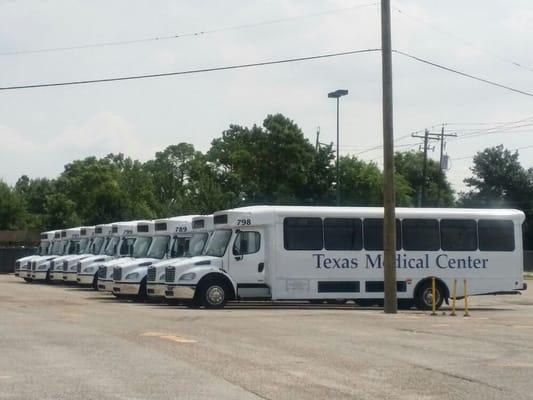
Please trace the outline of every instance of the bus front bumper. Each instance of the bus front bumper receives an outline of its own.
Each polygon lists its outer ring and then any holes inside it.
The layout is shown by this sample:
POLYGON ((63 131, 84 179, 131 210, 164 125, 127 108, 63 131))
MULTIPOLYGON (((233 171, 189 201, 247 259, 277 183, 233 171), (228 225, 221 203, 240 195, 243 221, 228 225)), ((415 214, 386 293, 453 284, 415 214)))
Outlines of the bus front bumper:
POLYGON ((77 273, 76 271, 74 272, 64 272, 62 273, 62 277, 64 282, 75 283, 77 282, 77 273))
POLYGON ((47 271, 34 271, 32 274, 32 278, 35 280, 46 280, 47 276, 47 271))
POLYGON ((62 283, 63 279, 63 271, 52 271, 50 274, 50 279, 53 281, 59 282, 60 280, 62 283))
POLYGON ((164 298, 167 285, 163 283, 156 283, 152 282, 147 284, 147 294, 149 297, 158 298, 164 298))
POLYGON ((140 286, 140 282, 114 282, 112 286, 113 286, 112 290, 114 294, 121 295, 137 295, 139 294, 140 286))
POLYGON ((114 284, 112 280, 103 280, 99 279, 98 282, 98 289, 99 291, 103 291, 112 292, 113 290, 113 284, 114 284))
POLYGON ((94 280, 94 274, 77 274, 77 275, 76 279, 78 284, 83 285, 92 285, 94 280))
POLYGON ((165 291, 165 298, 172 299, 190 300, 194 298, 195 290, 197 285, 167 285, 165 291))

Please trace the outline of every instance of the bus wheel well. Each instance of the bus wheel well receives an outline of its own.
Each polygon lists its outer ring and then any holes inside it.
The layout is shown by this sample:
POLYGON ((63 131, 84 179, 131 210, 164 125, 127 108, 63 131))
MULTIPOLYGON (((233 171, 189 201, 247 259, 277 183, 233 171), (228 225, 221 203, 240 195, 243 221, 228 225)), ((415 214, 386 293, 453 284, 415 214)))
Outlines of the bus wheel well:
MULTIPOLYGON (((442 290, 442 292, 446 301, 446 303, 450 296, 450 294, 449 289, 445 283, 440 279, 436 277, 436 285, 438 285, 442 290)), ((415 287, 413 294, 415 298, 419 289, 424 285, 428 283, 431 284, 432 280, 432 277, 428 277, 419 281, 415 287)))
POLYGON ((222 274, 214 272, 213 272, 206 275, 198 282, 197 287, 197 288, 202 286, 202 285, 208 281, 217 281, 221 282, 225 284, 229 290, 229 293, 228 300, 234 300, 236 297, 236 295, 233 284, 229 279, 229 278, 222 274))

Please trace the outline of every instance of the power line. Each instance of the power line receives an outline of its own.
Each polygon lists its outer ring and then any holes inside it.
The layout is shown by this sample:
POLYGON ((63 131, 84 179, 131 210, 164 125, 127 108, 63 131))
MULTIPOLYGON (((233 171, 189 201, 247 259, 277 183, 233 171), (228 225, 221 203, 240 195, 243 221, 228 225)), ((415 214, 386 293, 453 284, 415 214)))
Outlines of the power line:
POLYGON ((533 97, 533 93, 528 92, 510 87, 499 83, 482 78, 460 71, 456 69, 439 64, 407 53, 397 50, 392 51, 396 53, 428 65, 444 70, 472 79, 494 86, 531 97, 533 97))
POLYGON ((0 87, 0 91, 38 88, 89 84, 120 81, 162 77, 185 75, 239 69, 279 64, 315 60, 343 56, 356 54, 377 52, 382 50, 376 48, 374 49, 365 49, 334 53, 330 53, 319 55, 303 57, 283 59, 245 64, 239 64, 227 66, 216 67, 188 70, 174 72, 149 74, 109 78, 73 81, 50 83, 45 83, 26 85, 0 87))
MULTIPOLYGON (((165 73, 160 73, 139 75, 120 77, 95 79, 63 82, 23 85, 0 87, 0 91, 9 90, 28 89, 37 88, 100 83, 161 77, 183 75, 247 68, 312 60, 364 53, 377 52, 382 50, 378 48, 357 50, 303 57, 283 59, 261 62, 197 69, 165 73)), ((466 73, 453 68, 444 66, 428 60, 397 50, 392 49, 393 52, 422 63, 441 69, 472 79, 494 86, 531 97, 533 97, 533 93, 531 93, 517 89, 466 73)))
POLYGON ((528 71, 533 72, 533 68, 522 64, 506 56, 504 56, 487 48, 480 46, 469 41, 464 38, 442 29, 435 26, 421 18, 406 13, 401 9, 397 7, 393 7, 398 13, 415 21, 422 24, 427 26, 431 29, 443 35, 451 37, 458 41, 462 42, 472 48, 479 50, 496 58, 503 62, 508 63, 514 66, 528 71))
MULTIPOLYGON (((527 145, 529 146, 516 147, 518 148, 511 149, 511 151, 515 151, 522 150, 526 149, 533 148, 533 145, 527 145)), ((471 159, 475 156, 472 155, 467 156, 455 158, 450 159, 456 161, 460 160, 471 159)))
POLYGON ((100 42, 77 45, 57 47, 34 49, 6 52, 0 52, 0 56, 8 56, 28 54, 67 51, 92 48, 127 45, 157 41, 161 41, 203 36, 211 34, 252 28, 288 22, 300 19, 315 17, 348 11, 377 5, 380 2, 373 2, 354 6, 295 16, 263 21, 259 22, 219 28, 186 33, 127 40, 117 41, 100 42))

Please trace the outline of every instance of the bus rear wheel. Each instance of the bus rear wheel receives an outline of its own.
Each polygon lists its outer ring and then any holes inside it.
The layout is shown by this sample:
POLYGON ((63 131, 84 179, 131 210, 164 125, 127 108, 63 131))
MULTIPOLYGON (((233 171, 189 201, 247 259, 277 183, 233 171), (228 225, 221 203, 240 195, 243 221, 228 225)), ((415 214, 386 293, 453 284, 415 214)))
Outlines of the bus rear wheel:
MULTIPOLYGON (((430 280, 429 280, 420 285, 415 295, 415 304, 417 309, 422 310, 432 310, 433 297, 432 284, 430 280)), ((435 308, 438 309, 440 308, 444 300, 444 293, 441 283, 440 285, 437 281, 435 289, 435 308)))

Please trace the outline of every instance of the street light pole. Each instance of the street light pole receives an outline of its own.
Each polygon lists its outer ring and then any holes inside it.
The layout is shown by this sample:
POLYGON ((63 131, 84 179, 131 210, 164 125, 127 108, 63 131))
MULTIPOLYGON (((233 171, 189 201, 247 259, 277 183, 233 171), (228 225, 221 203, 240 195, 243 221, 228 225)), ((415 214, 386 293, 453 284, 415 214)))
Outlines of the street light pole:
POLYGON ((344 96, 348 94, 348 90, 339 89, 333 92, 328 93, 328 98, 335 98, 336 100, 337 116, 336 114, 337 124, 337 135, 336 158, 336 205, 340 207, 340 180, 339 157, 339 142, 340 138, 339 129, 340 131, 339 124, 339 107, 340 97, 344 96))
POLYGON ((396 247, 395 196, 394 171, 393 124, 392 52, 391 45, 391 31, 390 0, 381 0, 381 24, 382 58, 383 122, 384 170, 384 227, 383 231, 384 237, 384 313, 397 313, 396 263, 395 257, 396 247))
POLYGON ((339 207, 340 205, 340 181, 339 158, 339 149, 340 145, 339 138, 340 137, 339 132, 339 107, 340 97, 336 97, 337 115, 337 127, 336 131, 337 135, 336 158, 336 184, 336 206, 339 207))

